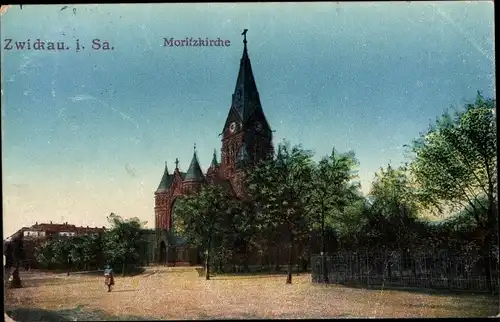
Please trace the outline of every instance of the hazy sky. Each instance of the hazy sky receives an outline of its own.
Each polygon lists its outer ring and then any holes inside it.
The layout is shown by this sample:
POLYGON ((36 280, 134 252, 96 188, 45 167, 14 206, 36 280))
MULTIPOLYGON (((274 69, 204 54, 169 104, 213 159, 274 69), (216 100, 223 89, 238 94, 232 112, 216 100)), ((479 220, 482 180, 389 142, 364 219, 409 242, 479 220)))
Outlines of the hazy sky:
POLYGON ((248 50, 264 110, 275 133, 275 143, 285 139, 315 151, 318 158, 330 152, 333 146, 341 152, 354 150, 360 162, 360 176, 366 193, 375 171, 391 162, 396 166, 404 160, 403 145, 410 142, 450 105, 459 106, 474 99, 478 89, 490 98, 494 92, 494 36, 493 3, 484 1, 444 3, 405 2, 393 3, 203 4, 87 5, 69 6, 63 10, 61 5, 12 7, 1 17, 3 213, 4 234, 11 234, 22 226, 49 221, 101 226, 107 224, 106 217, 111 211, 125 217, 137 216, 154 225, 154 192, 161 178, 166 160, 173 170, 175 157, 179 157, 181 170, 187 170, 195 141, 202 166, 206 171, 214 148, 220 149, 220 133, 229 109, 243 47, 241 31, 248 27, 248 50), (231 42, 229 47, 164 47, 163 37, 220 38, 231 42), (34 42, 38 38, 45 41, 63 41, 72 49, 65 51, 5 50, 6 40, 34 42), (109 41, 114 50, 91 50, 91 41, 96 38, 109 41), (87 48, 78 52, 74 51, 76 39, 87 48))

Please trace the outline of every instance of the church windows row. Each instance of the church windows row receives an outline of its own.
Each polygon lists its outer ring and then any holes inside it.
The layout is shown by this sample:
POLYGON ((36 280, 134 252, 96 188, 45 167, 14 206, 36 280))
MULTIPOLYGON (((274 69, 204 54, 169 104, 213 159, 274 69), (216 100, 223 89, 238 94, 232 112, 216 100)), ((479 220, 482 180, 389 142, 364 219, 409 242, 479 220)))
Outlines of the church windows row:
POLYGON ((166 206, 167 202, 165 198, 164 197, 161 197, 157 198, 156 202, 157 206, 166 206))

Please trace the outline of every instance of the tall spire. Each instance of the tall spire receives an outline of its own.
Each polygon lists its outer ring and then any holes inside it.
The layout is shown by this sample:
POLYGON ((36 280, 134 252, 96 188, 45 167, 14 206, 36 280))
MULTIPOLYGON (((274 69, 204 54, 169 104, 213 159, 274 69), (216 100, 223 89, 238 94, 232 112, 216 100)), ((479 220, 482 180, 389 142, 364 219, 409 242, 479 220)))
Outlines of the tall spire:
POLYGON ((210 167, 217 167, 218 165, 218 163, 216 155, 216 149, 214 149, 213 157, 211 163, 210 167))
POLYGON ((248 29, 244 29, 242 34, 244 38, 243 42, 244 46, 243 53, 240 63, 240 67, 233 97, 232 104, 242 119, 243 123, 245 123, 257 109, 261 108, 260 101, 254 77, 252 70, 247 48, 247 40, 246 36, 248 29))
POLYGON ((184 181, 188 181, 201 182, 205 181, 205 178, 199 164, 196 152, 196 143, 194 146, 194 151, 192 160, 188 170, 184 178, 184 181))

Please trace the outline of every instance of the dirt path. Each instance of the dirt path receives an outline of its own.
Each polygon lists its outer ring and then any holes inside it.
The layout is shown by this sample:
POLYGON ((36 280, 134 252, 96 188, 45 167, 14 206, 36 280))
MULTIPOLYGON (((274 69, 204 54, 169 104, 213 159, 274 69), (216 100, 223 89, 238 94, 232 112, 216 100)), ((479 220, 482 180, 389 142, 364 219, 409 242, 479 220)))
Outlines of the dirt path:
POLYGON ((87 320, 117 317, 130 320, 149 319, 284 318, 380 317, 461 317, 490 316, 496 313, 498 299, 483 295, 443 295, 398 291, 384 291, 349 288, 334 285, 324 286, 311 283, 310 275, 293 276, 293 285, 285 285, 285 276, 250 276, 231 277, 225 276, 215 277, 208 281, 198 277, 198 273, 192 268, 176 268, 150 267, 143 274, 132 277, 116 277, 115 289, 110 293, 106 292, 101 276, 92 276, 77 274, 69 276, 47 276, 25 279, 25 288, 8 291, 5 307, 9 309, 22 308, 39 309, 59 312, 77 310, 82 314, 95 315, 87 316, 87 320))

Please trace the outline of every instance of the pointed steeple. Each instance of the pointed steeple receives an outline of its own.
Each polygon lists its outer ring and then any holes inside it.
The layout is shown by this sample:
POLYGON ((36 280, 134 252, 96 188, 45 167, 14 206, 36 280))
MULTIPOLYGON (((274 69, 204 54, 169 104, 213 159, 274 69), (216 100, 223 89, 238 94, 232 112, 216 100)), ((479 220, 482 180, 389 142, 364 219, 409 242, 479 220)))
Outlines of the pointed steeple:
POLYGON ((157 189, 157 192, 160 192, 165 191, 169 189, 172 182, 172 180, 173 176, 169 174, 167 163, 166 161, 165 163, 165 167, 163 176, 159 185, 157 189))
POLYGON ((196 144, 194 147, 194 152, 192 160, 190 164, 189 168, 184 177, 184 181, 199 182, 204 182, 205 180, 203 173, 199 164, 196 152, 196 144))
POLYGON ((216 155, 216 149, 214 149, 213 157, 211 163, 210 167, 213 168, 218 166, 218 163, 216 155))
POLYGON ((244 37, 244 45, 243 54, 240 63, 240 67, 233 97, 232 104, 240 116, 244 124, 257 109, 261 108, 259 96, 251 66, 250 60, 248 56, 246 34, 248 30, 246 28, 242 34, 244 37))

